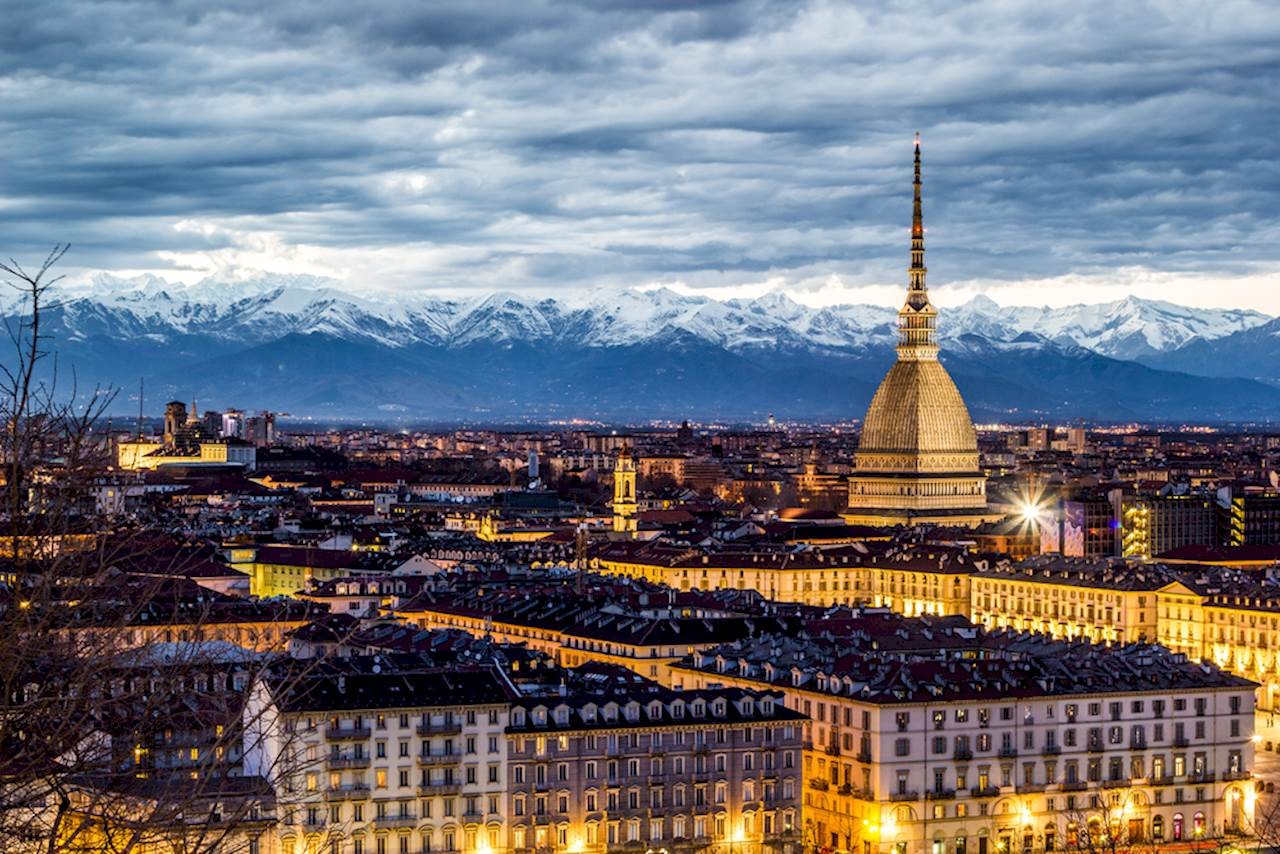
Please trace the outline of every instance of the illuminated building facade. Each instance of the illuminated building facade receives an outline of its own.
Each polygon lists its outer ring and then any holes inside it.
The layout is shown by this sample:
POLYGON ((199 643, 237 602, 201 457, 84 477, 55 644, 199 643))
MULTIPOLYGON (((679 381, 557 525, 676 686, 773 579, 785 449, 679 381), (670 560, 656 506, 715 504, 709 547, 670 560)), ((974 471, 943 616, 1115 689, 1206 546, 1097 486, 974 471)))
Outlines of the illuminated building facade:
POLYGON ((853 649, 847 641, 825 649, 822 640, 755 639, 697 655, 690 667, 705 684, 781 688, 790 707, 809 716, 805 759, 804 839, 806 848, 876 854, 997 854, 1086 849, 1105 835, 1126 846, 1184 844, 1248 831, 1256 798, 1249 771, 1252 761, 1253 694, 1248 681, 1196 665, 1154 645, 1113 649, 1020 636, 996 641, 979 634, 968 654, 982 648, 993 660, 966 660, 963 646, 944 659, 937 648, 922 648, 917 656, 853 649), (996 650, 1004 642, 1017 661, 996 650))
POLYGON ((729 588, 756 591, 773 600, 819 606, 864 604, 889 608, 904 614, 968 615, 970 610, 970 575, 986 562, 977 562, 962 549, 939 546, 902 547, 870 551, 860 545, 795 552, 736 553, 706 554, 696 550, 667 548, 657 544, 611 544, 593 553, 592 563, 599 571, 666 585, 678 590, 713 590, 729 588))
POLYGON ((640 689, 528 698, 513 703, 508 730, 510 833, 512 852, 604 852, 609 850, 775 852, 799 851, 802 715, 787 708, 779 691, 756 692, 733 688, 688 692, 640 689))
POLYGON ((1264 545, 1280 545, 1280 494, 1244 494, 1225 495, 1226 507, 1219 510, 1223 532, 1222 543, 1229 546, 1264 545))
POLYGON ((986 502, 986 479, 980 468, 976 434, 969 412, 954 382, 939 361, 935 327, 937 313, 927 295, 921 193, 920 148, 918 136, 915 147, 914 194, 908 296, 899 313, 899 338, 896 361, 876 391, 864 420, 849 487, 847 518, 853 524, 881 525, 931 523, 974 526, 1002 515, 989 513, 986 502))
POLYGON ((1119 552, 1119 538, 1120 524, 1116 516, 1116 508, 1112 500, 1105 496, 1081 496, 1083 497, 1062 501, 1060 550, 1063 555, 1071 557, 1098 558, 1116 556, 1119 552))
POLYGON ((1100 643, 1124 643, 1156 640, 1158 633, 1158 592, 1170 583, 1170 575, 1156 568, 1122 567, 1114 570, 1104 564, 1091 564, 1051 559, 1026 561, 1015 566, 992 568, 975 574, 970 581, 972 593, 971 620, 989 629, 1003 628, 1039 632, 1061 640, 1081 638, 1100 643))
POLYGON ((1122 499, 1120 516, 1121 526, 1122 556, 1149 557, 1187 545, 1210 545, 1216 543, 1216 512, 1214 502, 1207 497, 1190 495, 1165 497, 1135 496, 1122 499))
POLYGON ((405 673, 330 673, 260 682, 254 687, 246 712, 244 774, 268 779, 277 793, 278 834, 283 852, 318 851, 362 852, 445 851, 461 854, 490 854, 507 851, 506 738, 510 687, 495 670, 479 669, 405 673))

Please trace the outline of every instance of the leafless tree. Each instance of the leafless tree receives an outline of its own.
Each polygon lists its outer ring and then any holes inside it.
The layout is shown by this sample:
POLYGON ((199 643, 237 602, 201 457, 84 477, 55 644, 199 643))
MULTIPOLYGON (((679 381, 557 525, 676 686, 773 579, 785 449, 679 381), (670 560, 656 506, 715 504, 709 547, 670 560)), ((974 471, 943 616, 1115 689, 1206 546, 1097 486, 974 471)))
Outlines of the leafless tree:
POLYGON ((1075 797, 1081 801, 1087 801, 1087 805, 1064 811, 1054 827, 1059 849, 1077 854, 1154 854, 1157 845, 1153 842, 1149 807, 1138 795, 1125 788, 1102 789, 1095 794, 1081 793, 1075 797))
POLYGON ((0 556, 0 850, 26 852, 237 852, 270 822, 273 798, 259 781, 234 775, 249 688, 283 648, 282 631, 305 605, 239 602, 200 588, 184 576, 182 563, 198 554, 197 549, 159 547, 154 532, 131 528, 96 514, 91 487, 109 474, 111 446, 97 426, 113 398, 113 390, 97 387, 82 396, 70 371, 70 385, 59 388, 59 370, 44 323, 52 306, 53 268, 68 250, 60 244, 33 271, 10 259, 0 271, 18 299, 4 321, 12 352, 0 362, 0 453, 4 471, 3 552, 0 556))

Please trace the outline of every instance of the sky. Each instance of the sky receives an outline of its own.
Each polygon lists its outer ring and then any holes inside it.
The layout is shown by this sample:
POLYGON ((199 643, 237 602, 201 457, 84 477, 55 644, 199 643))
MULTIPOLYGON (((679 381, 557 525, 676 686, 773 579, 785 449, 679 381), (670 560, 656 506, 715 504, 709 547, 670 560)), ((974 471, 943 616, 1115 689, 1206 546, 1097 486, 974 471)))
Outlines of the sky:
POLYGON ((982 292, 1002 303, 1063 305, 1135 296, 1280 313, 1280 15, 1273 4, 1224 0, 934 3, 622 0, 483 2, 479 0, 353 4, 349 0, 44 2, 6 5, 0 37, 0 255, 35 261, 56 241, 71 242, 65 273, 151 274, 188 282, 272 272, 332 276, 346 288, 428 289, 453 294, 507 290, 538 293, 660 286, 722 298, 780 290, 808 304, 896 301, 906 280, 912 134, 922 132, 929 278, 935 301, 946 306, 982 292))

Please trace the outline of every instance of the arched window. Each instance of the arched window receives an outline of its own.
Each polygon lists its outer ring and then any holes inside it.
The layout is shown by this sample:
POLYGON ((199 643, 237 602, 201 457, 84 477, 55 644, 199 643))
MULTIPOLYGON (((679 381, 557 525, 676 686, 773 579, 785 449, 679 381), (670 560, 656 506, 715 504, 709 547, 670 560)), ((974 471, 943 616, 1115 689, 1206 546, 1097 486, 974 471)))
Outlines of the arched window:
POLYGON ((1172 837, 1173 841, 1182 841, 1184 834, 1184 818, 1182 813, 1177 813, 1173 816, 1172 829, 1172 837))
POLYGON ((1164 840, 1164 818, 1160 815, 1155 815, 1152 820, 1152 832, 1153 840, 1159 842, 1164 840))

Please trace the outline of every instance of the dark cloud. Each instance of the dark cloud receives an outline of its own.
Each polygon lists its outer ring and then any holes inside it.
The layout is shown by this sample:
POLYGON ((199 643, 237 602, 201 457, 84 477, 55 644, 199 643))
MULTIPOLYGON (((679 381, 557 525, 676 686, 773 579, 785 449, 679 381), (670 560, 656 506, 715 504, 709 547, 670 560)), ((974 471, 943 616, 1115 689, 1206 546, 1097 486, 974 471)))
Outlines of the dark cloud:
POLYGON ((4 254, 33 255, 55 240, 71 240, 79 268, 139 270, 270 262, 409 286, 547 288, 678 280, 695 289, 776 280, 810 288, 834 274, 853 284, 897 281, 902 266, 911 131, 923 130, 927 149, 926 203, 934 280, 1019 281, 1133 268, 1215 274, 1271 272, 1280 260, 1280 151, 1274 94, 1280 81, 1280 18, 1267 3, 952 3, 556 2, 350 4, 346 2, 49 2, 8 9, 0 43, 0 220, 4 254))

